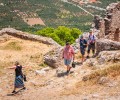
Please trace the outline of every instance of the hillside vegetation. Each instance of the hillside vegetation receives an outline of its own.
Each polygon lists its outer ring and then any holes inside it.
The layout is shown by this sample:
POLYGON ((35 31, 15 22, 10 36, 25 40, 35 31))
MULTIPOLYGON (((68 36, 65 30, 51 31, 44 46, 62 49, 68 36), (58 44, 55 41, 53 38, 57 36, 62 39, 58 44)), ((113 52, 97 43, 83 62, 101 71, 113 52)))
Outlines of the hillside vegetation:
POLYGON ((36 32, 35 33, 35 34, 44 36, 52 38, 54 40, 61 45, 65 45, 66 42, 74 43, 75 39, 79 37, 79 35, 83 34, 82 33, 81 30, 77 29, 78 28, 73 28, 71 29, 64 26, 60 26, 57 28, 52 28, 48 27, 41 30, 39 30, 36 32))
MULTIPOLYGON (((89 30, 93 17, 82 10, 76 6, 73 5, 62 1, 60 0, 19 0, 15 1, 11 0, 0 0, 0 29, 6 27, 11 27, 22 30, 27 31, 31 30, 34 31, 38 29, 40 29, 47 26, 48 27, 54 27, 63 26, 72 27, 78 28, 84 31, 89 30), (27 18, 38 18, 40 17, 42 19, 46 26, 39 25, 29 26, 24 20, 27 18)), ((106 8, 106 6, 110 3, 120 1, 118 0, 98 0, 102 3, 94 3, 89 5, 94 5, 99 7, 106 8)), ((86 7, 86 5, 82 5, 83 9, 84 8, 93 14, 102 14, 105 12, 90 8, 86 7)))

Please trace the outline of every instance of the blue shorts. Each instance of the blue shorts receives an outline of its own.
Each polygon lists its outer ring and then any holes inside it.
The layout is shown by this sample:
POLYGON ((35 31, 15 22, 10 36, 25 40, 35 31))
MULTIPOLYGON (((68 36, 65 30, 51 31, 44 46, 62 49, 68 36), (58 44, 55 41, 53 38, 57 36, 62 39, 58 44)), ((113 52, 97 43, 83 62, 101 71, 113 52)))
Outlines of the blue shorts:
POLYGON ((72 60, 70 59, 64 59, 64 64, 66 65, 70 65, 72 60))
POLYGON ((85 55, 85 48, 81 47, 80 46, 80 51, 82 55, 85 55))

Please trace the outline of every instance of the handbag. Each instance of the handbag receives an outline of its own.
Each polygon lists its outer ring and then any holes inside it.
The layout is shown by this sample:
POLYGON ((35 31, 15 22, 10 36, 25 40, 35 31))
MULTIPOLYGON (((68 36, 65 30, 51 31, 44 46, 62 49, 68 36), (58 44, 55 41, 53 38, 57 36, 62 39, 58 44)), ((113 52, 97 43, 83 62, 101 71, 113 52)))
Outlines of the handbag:
POLYGON ((76 65, 74 61, 72 62, 72 66, 74 69, 76 65))
POLYGON ((23 77, 24 81, 27 81, 26 76, 24 73, 23 77))

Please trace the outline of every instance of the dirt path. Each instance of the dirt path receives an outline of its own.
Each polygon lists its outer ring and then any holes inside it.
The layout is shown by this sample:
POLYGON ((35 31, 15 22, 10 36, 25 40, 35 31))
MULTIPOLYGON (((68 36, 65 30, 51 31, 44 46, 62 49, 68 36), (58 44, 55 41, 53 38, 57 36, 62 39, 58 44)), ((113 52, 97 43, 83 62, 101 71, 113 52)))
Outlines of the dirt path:
MULTIPOLYGON (((35 72, 32 72, 27 75, 28 79, 29 80, 25 83, 27 89, 19 93, 14 96, 5 96, 12 91, 12 83, 14 75, 11 74, 7 74, 7 76, 9 75, 10 78, 4 76, 3 78, 2 76, 2 80, 4 80, 4 84, 7 84, 7 86, 5 85, 4 90, 6 91, 2 92, 1 97, 2 100, 34 100, 32 99, 39 100, 68 100, 66 99, 73 100, 85 100, 83 99, 90 100, 108 100, 106 99, 113 100, 119 100, 120 88, 120 77, 117 77, 113 80, 118 84, 116 85, 111 87, 106 85, 92 84, 90 82, 80 87, 76 87, 76 83, 80 82, 81 81, 83 76, 87 74, 91 73, 92 70, 90 68, 83 66, 79 66, 79 65, 76 67, 77 68, 70 70, 75 72, 67 76, 57 77, 56 74, 56 70, 51 69, 51 70, 47 72, 45 76, 37 75, 36 76, 35 72)), ((65 69, 64 67, 60 69, 65 71, 65 69)))
MULTIPOLYGON (((60 96, 62 91, 69 89, 74 86, 76 82, 81 80, 82 76, 81 72, 80 74, 80 69, 82 69, 83 72, 85 69, 86 68, 82 68, 80 67, 82 66, 77 66, 77 68, 70 70, 75 72, 73 73, 72 73, 68 76, 64 75, 66 76, 58 77, 56 75, 56 70, 51 70, 44 76, 36 75, 35 72, 32 72, 27 75, 28 79, 28 83, 27 81, 26 84, 27 89, 22 92, 19 93, 14 96, 8 97, 10 96, 6 96, 6 94, 11 92, 13 83, 12 85, 13 80, 14 80, 13 78, 14 76, 13 74, 8 74, 7 76, 9 75, 9 80, 6 76, 2 77, 2 80, 6 79, 5 80, 7 81, 3 81, 3 83, 8 85, 8 87, 4 87, 5 91, 1 94, 2 98, 2 99, 6 100, 10 99, 8 100, 14 100, 16 97, 16 100, 20 100, 19 98, 23 99, 24 100, 24 99, 29 100, 35 99, 36 100, 51 100, 55 99, 55 100, 63 96, 60 96)), ((65 71, 65 69, 63 68, 61 69, 65 71)), ((9 73, 11 73, 10 71, 9 73)))

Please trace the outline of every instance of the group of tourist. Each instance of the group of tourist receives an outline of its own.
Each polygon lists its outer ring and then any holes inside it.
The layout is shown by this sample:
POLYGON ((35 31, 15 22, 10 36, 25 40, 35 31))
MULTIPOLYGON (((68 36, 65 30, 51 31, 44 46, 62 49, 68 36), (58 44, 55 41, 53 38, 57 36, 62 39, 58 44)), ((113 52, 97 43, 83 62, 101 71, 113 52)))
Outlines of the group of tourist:
MULTIPOLYGON (((80 52, 82 56, 82 62, 80 63, 83 63, 87 57, 88 58, 89 58, 90 52, 90 50, 92 50, 93 56, 92 57, 96 56, 95 55, 95 46, 96 38, 92 31, 90 31, 89 34, 87 41, 83 36, 82 34, 79 39, 80 48, 80 52), (87 52, 87 56, 85 57, 86 48, 88 48, 87 52)), ((63 55, 62 56, 64 60, 64 63, 67 67, 67 69, 66 73, 69 74, 71 67, 72 69, 71 65, 75 58, 75 55, 73 47, 71 46, 69 42, 66 42, 66 45, 63 50, 63 55)))

